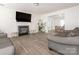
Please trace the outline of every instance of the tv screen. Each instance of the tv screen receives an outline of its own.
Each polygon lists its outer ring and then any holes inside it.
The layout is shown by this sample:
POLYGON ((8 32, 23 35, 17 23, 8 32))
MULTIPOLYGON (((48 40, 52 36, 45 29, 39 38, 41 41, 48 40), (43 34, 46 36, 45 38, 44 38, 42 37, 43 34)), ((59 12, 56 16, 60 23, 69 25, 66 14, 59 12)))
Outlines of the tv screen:
POLYGON ((16 21, 19 22, 31 22, 31 14, 20 12, 17 11, 16 14, 16 21))

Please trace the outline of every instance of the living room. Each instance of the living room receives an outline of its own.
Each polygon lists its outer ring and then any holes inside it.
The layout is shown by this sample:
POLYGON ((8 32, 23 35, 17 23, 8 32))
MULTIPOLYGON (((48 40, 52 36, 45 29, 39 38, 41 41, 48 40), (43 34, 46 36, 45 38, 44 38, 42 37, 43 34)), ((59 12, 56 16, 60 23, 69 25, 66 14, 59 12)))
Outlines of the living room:
MULTIPOLYGON (((5 4, 0 4, 0 32, 6 34, 7 38, 9 38, 11 41, 13 45, 11 45, 8 49, 7 47, 8 51, 9 52, 4 52, 7 50, 5 49, 6 50, 1 50, 1 53, 0 54, 5 54, 3 55, 7 54, 24 55, 56 55, 67 54, 65 55, 70 54, 78 54, 76 50, 74 50, 79 48, 74 48, 74 47, 69 48, 70 46, 68 47, 67 45, 67 49, 66 51, 64 50, 66 52, 61 51, 61 50, 61 49, 57 47, 53 47, 59 49, 60 51, 54 51, 56 50, 50 49, 49 49, 51 46, 48 47, 48 44, 53 42, 49 42, 52 40, 47 40, 52 38, 50 36, 54 34, 54 32, 59 31, 57 32, 62 32, 64 30, 72 30, 77 27, 79 27, 79 15, 78 17, 79 13, 79 3, 7 3, 5 4), (30 16, 30 20, 28 21, 23 20, 19 21, 18 19, 21 19, 23 18, 19 16, 19 18, 18 17, 18 12, 20 15, 25 14, 29 14, 30 16), (21 32, 26 32, 28 33, 23 33, 20 37, 21 32), (57 29, 54 27, 59 26, 59 28, 57 29), (70 52, 68 51, 73 50, 70 52), (62 26, 63 28, 63 29, 61 28, 62 26), (46 36, 48 35, 49 37, 46 36), (72 52, 73 51, 75 52, 72 52)), ((73 43, 78 46, 76 41, 70 39, 70 41, 69 41, 67 41, 67 44, 68 42, 72 44, 73 43), (75 42, 72 42, 71 41, 73 41, 75 42)), ((57 39, 57 43, 58 42, 62 43, 62 41, 66 44, 66 40, 65 41, 61 40, 59 41, 57 39)), ((70 32, 68 35, 69 36, 73 35, 74 34, 70 32)), ((70 36, 69 38, 71 38, 70 36)), ((51 43, 50 45, 52 45, 51 43)), ((66 49, 65 47, 64 49, 66 49)), ((54 43, 53 44, 54 46, 54 43)), ((9 44, 8 45, 9 47, 9 44)))
MULTIPOLYGON (((53 16, 60 16, 61 15, 65 17, 63 19, 65 23, 65 29, 68 30, 74 29, 73 28, 78 26, 78 21, 79 23, 78 19, 78 15, 77 17, 78 13, 78 9, 79 9, 78 3, 73 3, 71 4, 68 5, 71 5, 70 7, 68 6, 65 7, 64 8, 64 9, 62 9, 52 12, 54 11, 47 12, 44 14, 39 14, 40 12, 38 14, 34 13, 32 13, 31 22, 17 22, 16 19, 16 9, 15 10, 12 6, 12 8, 8 6, 9 7, 5 6, 0 6, 0 11, 1 9, 0 14, 1 14, 0 17, 1 15, 0 20, 1 18, 0 22, 1 26, 0 25, 0 30, 1 30, 9 35, 7 36, 9 37, 13 36, 11 35, 17 36, 18 30, 18 26, 21 25, 29 25, 30 30, 29 28, 30 33, 34 32, 38 32, 38 21, 41 20, 43 21, 41 22, 47 22, 46 25, 48 27, 44 28, 46 29, 46 32, 48 32, 48 30, 52 30, 48 28, 51 26, 47 23, 49 23, 49 19, 52 17, 53 20, 53 16), (68 20, 71 19, 73 20, 68 20)), ((32 6, 36 9, 39 8, 40 5, 43 5, 41 4, 38 6, 32 6)), ((32 3, 28 4, 30 3, 26 3, 25 5, 34 5, 32 3)), ((64 3, 61 4, 60 2, 59 5, 65 5, 64 3)), ((47 3, 50 5, 52 5, 52 3, 47 3)), ((26 10, 25 12, 28 13, 30 13, 26 10)), ((19 11, 22 12, 23 12, 23 11, 24 10, 20 11, 20 8, 19 11)), ((52 25, 55 25, 51 27, 53 27, 56 25, 54 24, 52 25)), ((18 4, 14 4, 14 6, 16 5, 18 4)), ((25 4, 21 4, 22 6, 25 4)), ((19 8, 19 7, 18 6, 17 10, 19 8)), ((59 8, 63 8, 63 7, 61 7, 59 8)), ((19 3, 18 5, 20 5, 19 3)), ((67 6, 68 4, 66 4, 67 6)))

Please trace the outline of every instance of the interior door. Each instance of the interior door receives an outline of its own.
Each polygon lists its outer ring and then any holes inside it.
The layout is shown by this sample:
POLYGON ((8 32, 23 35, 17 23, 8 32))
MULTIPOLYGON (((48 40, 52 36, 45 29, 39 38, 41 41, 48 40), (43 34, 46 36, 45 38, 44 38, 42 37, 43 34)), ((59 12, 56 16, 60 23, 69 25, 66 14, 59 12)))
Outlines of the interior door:
POLYGON ((49 17, 48 20, 48 31, 52 30, 54 25, 54 22, 52 17, 49 17))

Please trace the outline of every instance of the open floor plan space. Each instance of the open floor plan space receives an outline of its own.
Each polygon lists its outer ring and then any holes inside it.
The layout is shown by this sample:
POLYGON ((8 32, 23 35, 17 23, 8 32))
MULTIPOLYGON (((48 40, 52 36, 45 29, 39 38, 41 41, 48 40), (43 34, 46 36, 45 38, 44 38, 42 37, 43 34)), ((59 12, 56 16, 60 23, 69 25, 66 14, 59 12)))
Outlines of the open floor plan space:
POLYGON ((79 55, 79 3, 4 3, 6 4, 0 3, 0 55, 79 55))

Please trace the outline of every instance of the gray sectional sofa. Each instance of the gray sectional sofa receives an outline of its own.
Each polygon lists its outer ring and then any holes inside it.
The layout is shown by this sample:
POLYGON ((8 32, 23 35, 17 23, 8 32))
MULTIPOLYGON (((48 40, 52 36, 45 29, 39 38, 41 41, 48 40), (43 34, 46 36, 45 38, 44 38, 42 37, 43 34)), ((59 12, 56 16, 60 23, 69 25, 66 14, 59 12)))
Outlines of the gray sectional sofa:
POLYGON ((13 55, 14 53, 14 47, 12 43, 8 37, 7 39, 7 34, 0 32, 0 55, 13 55))
POLYGON ((79 28, 75 28, 74 30, 70 30, 66 32, 61 34, 62 33, 56 33, 48 34, 48 47, 52 50, 58 53, 58 54, 71 55, 79 55, 79 28))

